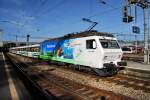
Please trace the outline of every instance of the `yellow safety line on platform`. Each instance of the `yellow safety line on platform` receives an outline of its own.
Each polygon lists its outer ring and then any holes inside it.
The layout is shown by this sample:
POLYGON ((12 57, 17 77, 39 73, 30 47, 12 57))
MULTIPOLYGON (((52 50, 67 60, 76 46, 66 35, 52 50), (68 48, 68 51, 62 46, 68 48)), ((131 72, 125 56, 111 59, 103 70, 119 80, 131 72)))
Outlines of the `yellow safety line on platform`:
POLYGON ((16 89, 14 83, 12 79, 8 65, 6 63, 4 54, 2 53, 4 61, 6 73, 7 74, 9 86, 12 100, 19 100, 19 97, 16 89))

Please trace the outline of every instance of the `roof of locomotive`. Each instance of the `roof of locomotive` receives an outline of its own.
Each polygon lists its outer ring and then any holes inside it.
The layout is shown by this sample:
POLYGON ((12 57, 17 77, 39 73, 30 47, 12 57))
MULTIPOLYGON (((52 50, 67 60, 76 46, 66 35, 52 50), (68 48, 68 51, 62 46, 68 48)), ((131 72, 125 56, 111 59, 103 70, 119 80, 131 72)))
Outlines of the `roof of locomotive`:
POLYGON ((114 33, 100 32, 99 32, 95 30, 90 30, 92 31, 86 31, 78 33, 74 33, 68 34, 64 36, 56 38, 48 39, 50 40, 45 40, 44 42, 53 40, 57 41, 58 40, 65 39, 69 39, 78 38, 92 36, 101 36, 110 37, 114 37, 112 34, 114 33))

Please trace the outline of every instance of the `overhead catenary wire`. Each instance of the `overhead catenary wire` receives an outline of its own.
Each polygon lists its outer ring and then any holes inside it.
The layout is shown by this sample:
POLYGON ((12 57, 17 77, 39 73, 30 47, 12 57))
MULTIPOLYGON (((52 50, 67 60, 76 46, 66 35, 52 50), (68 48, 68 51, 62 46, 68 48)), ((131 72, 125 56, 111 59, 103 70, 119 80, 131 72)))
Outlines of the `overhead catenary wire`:
MULTIPOLYGON (((62 0, 58 2, 54 5, 52 7, 50 6, 51 7, 45 10, 39 10, 38 9, 42 9, 42 7, 44 7, 48 2, 48 0, 43 0, 45 1, 41 0, 40 0, 41 2, 41 4, 37 9, 37 11, 34 11, 38 13, 36 14, 33 13, 32 15, 29 16, 36 18, 34 19, 36 19, 41 17, 47 14, 50 14, 50 12, 56 9, 62 5, 66 2, 66 0, 62 0)), ((22 28, 26 25, 25 24, 29 23, 28 22, 28 20, 26 20, 24 26, 22 28)), ((58 19, 58 18, 57 17, 57 19, 58 19)))
POLYGON ((42 11, 44 6, 47 4, 48 0, 40 0, 40 5, 39 5, 37 9, 36 7, 36 9, 31 16, 37 17, 35 16, 37 15, 42 11))
MULTIPOLYGON (((116 10, 113 7, 112 10, 110 10, 110 13, 111 11, 116 10)), ((42 0, 42 2, 41 3, 44 2, 45 0, 42 0)), ((47 11, 47 9, 46 10, 44 10, 45 13, 47 11)), ((105 10, 103 14, 107 12, 105 10)), ((81 22, 81 20, 77 20, 80 21, 78 23, 81 22)), ((50 12, 48 11, 50 13, 51 12, 51 9, 50 12)), ((100 15, 101 13, 99 13, 100 15)), ((108 3, 105 3, 108 4, 108 3)), ((42 4, 41 4, 42 5, 42 4)), ((51 8, 51 7, 50 7, 51 8)), ((117 9, 116 9, 117 10, 117 9)), ((42 10, 43 11, 43 10, 42 10)), ((53 10, 52 10, 53 11, 53 10)), ((109 11, 108 12, 109 12, 109 11)), ((41 14, 41 13, 40 13, 41 14)), ((76 23, 76 22, 75 23, 76 23)), ((73 24, 74 24, 74 23, 73 24)))
POLYGON ((112 5, 111 5, 105 1, 103 0, 99 0, 100 3, 110 7, 112 9, 109 9, 109 10, 98 13, 88 16, 87 18, 90 18, 98 16, 101 14, 109 13, 116 10, 121 10, 118 8, 121 8, 123 6, 115 7, 112 5))
POLYGON ((54 5, 46 10, 44 10, 44 11, 40 13, 41 14, 37 16, 39 17, 47 14, 51 14, 49 13, 56 9, 60 7, 62 5, 66 3, 66 0, 62 0, 58 2, 54 5))
MULTIPOLYGON (((35 17, 36 13, 40 13, 39 12, 42 8, 47 2, 49 0, 40 0, 40 2, 41 2, 39 7, 38 7, 36 11, 33 11, 35 12, 31 15, 28 16, 31 17, 37 18, 35 17)), ((26 19, 24 23, 20 28, 21 30, 21 28, 24 29, 24 28, 28 23, 29 25, 29 20, 31 23, 31 20, 27 19, 26 19)), ((24 17, 23 19, 25 19, 25 18, 26 15, 22 16, 24 17)), ((23 12, 25 10, 24 8, 23 12)), ((18 33, 20 31, 19 29, 18 33)))
MULTIPOLYGON (((102 13, 97 13, 89 16, 86 18, 93 18, 100 15, 100 14, 103 15, 109 13, 110 13, 115 10, 120 10, 117 8, 121 8, 119 7, 115 8, 113 8, 106 11, 100 12, 102 13)), ((71 24, 72 27, 72 25, 82 22, 81 18, 79 19, 74 21, 70 23, 69 28, 71 24)))
MULTIPOLYGON (((19 35, 8 33, 11 37, 12 36, 16 37, 17 36, 19 38, 26 38, 28 36, 24 35, 19 35)), ((43 37, 39 36, 41 37, 35 36, 30 36, 30 38, 37 39, 50 39, 47 37, 43 37)))
MULTIPOLYGON (((52 11, 53 11, 53 10, 55 7, 56 5, 56 7, 60 4, 64 3, 64 1, 63 0, 59 2, 59 3, 52 7, 51 8, 54 8, 52 9, 50 9, 48 12, 48 13, 52 11)), ((107 11, 110 12, 115 9, 116 10, 117 10, 119 9, 111 6, 112 9, 107 11)), ((81 22, 81 20, 78 20, 78 22, 72 22, 74 23, 72 24, 77 23, 81 22)), ((103 13, 100 14, 102 14, 107 13, 105 10, 103 13)), ((95 15, 94 16, 90 16, 90 17, 94 17, 95 15)), ((109 4, 108 3, 108 5, 109 5, 109 4)), ((45 11, 45 13, 46 13, 46 12, 45 11)))

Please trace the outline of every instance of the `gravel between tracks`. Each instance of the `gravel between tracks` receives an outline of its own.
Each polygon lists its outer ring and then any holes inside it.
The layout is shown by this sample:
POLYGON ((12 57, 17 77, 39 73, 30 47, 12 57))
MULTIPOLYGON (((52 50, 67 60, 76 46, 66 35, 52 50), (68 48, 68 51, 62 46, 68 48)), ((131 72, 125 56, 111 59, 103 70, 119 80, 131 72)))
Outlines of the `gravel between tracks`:
MULTIPOLYGON (((51 73, 59 76, 62 77, 72 80, 76 82, 80 83, 94 87, 105 90, 114 92, 115 93, 124 94, 122 95, 128 96, 132 98, 134 98, 140 100, 150 100, 150 93, 147 93, 141 90, 136 90, 130 87, 124 87, 123 85, 119 85, 114 83, 110 83, 102 80, 101 78, 97 79, 92 77, 92 76, 89 75, 89 76, 78 73, 68 70, 60 68, 57 68, 53 66, 49 65, 42 65, 38 66, 31 66, 34 67, 38 68, 42 70, 52 69, 50 68, 55 68, 55 70, 49 72, 51 73)), ((24 61, 25 63, 25 60, 24 59, 20 59, 23 57, 20 58, 19 56, 19 59, 24 61)))
POLYGON ((145 93, 144 91, 140 90, 135 90, 132 88, 125 87, 121 85, 117 85, 114 83, 109 83, 105 81, 101 81, 103 80, 99 78, 100 79, 96 79, 89 76, 82 75, 78 73, 78 74, 76 73, 61 69, 58 69, 57 67, 57 69, 51 72, 52 73, 56 75, 70 79, 76 82, 77 82, 91 86, 102 89, 109 91, 113 91, 113 92, 125 95, 136 99, 143 100, 150 100, 150 93, 145 93))

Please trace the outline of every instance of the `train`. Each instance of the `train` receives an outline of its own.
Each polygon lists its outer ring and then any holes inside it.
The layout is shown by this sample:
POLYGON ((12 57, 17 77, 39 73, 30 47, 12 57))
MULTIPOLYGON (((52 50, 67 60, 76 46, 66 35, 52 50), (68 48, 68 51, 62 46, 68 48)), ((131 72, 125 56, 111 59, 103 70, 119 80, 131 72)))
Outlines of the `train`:
POLYGON ((132 49, 134 48, 125 46, 123 47, 122 48, 123 53, 128 54, 136 53, 134 52, 136 51, 132 49))
POLYGON ((34 58, 39 58, 40 52, 40 44, 35 44, 33 45, 26 46, 14 47, 9 49, 10 52, 16 54, 29 57, 34 58))
POLYGON ((39 59, 51 62, 55 62, 62 63, 67 65, 71 65, 74 67, 81 68, 81 67, 90 69, 100 76, 108 76, 116 74, 119 70, 121 68, 127 65, 127 63, 122 61, 121 60, 123 53, 121 48, 118 43, 117 39, 110 33, 94 31, 85 31, 78 33, 68 34, 64 36, 51 39, 47 40, 45 40, 39 44, 27 46, 18 47, 10 48, 10 52, 16 54, 39 59))

